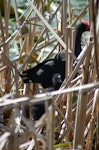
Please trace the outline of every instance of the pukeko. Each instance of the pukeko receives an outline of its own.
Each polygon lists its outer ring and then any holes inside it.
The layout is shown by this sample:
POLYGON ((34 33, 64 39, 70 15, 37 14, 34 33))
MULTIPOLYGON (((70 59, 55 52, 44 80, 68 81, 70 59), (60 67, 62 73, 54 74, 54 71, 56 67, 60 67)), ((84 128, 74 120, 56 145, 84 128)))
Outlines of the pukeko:
MULTIPOLYGON (((65 50, 60 51, 62 52, 57 53, 54 57, 44 61, 31 69, 26 70, 22 72, 21 76, 23 80, 24 83, 28 83, 30 82, 37 83, 41 83, 44 89, 45 88, 53 87, 54 90, 60 89, 59 88, 63 81, 65 77, 65 60, 66 62, 65 55, 65 50)), ((81 37, 83 32, 91 30, 90 29, 90 27, 87 21, 83 21, 79 23, 76 28, 76 33, 75 50, 75 55, 77 58, 82 49, 81 48, 81 37)), ((39 102, 41 103, 34 104, 30 109, 30 113, 32 116, 34 120, 38 120, 45 112, 45 107, 44 102, 39 102)))
MULTIPOLYGON (((54 91, 55 90, 59 89, 59 88, 65 77, 65 50, 62 50, 62 51, 58 53, 52 58, 45 60, 41 63, 40 63, 31 69, 26 70, 22 72, 21 76, 23 80, 24 83, 31 83, 29 82, 35 83, 39 83, 41 84, 43 88, 47 88, 52 87, 54 91)), ((81 37, 83 32, 91 30, 90 29, 90 27, 87 21, 83 20, 85 21, 80 22, 77 26, 76 28, 76 32, 75 49, 75 55, 77 58, 80 53, 82 49, 81 48, 81 37)))

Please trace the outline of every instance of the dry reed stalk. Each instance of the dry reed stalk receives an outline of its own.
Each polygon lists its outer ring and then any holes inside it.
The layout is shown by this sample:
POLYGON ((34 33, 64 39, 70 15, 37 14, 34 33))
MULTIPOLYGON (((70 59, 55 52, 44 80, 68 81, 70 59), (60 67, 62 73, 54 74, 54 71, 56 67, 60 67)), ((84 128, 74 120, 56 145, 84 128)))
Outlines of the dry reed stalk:
MULTIPOLYGON (((30 22, 30 25, 29 30, 30 28, 29 33, 29 43, 28 47, 29 45, 28 53, 29 53, 31 49, 34 44, 34 38, 36 34, 35 33, 36 28, 35 24, 36 24, 38 20, 34 19, 34 20, 30 22), (34 24, 34 25, 33 26, 33 24, 34 24)), ((32 18, 34 14, 33 15, 33 11, 31 7, 30 8, 30 9, 32 12, 29 17, 32 18)), ((40 3, 37 3, 37 9, 39 4, 40 3)))
MULTIPOLYGON (((2 20, 1 9, 0 11, 0 24, 1 36, 1 42, 2 44, 5 40, 4 33, 4 29, 2 20)), ((5 50, 5 46, 4 44, 4 48, 5 50)))
MULTIPOLYGON (((86 116, 86 126, 87 126, 90 120, 91 116, 92 107, 93 99, 91 100, 90 101, 87 105, 86 116)), ((89 96, 89 95, 88 94, 88 96, 89 96)))
POLYGON ((4 149, 5 143, 6 145, 7 140, 10 135, 10 133, 9 132, 5 132, 0 138, 0 150, 4 149))
MULTIPOLYGON (((25 55, 25 57, 27 57, 27 54, 28 54, 27 49, 28 49, 28 41, 29 41, 28 33, 26 37, 24 37, 24 41, 23 41, 23 44, 19 55, 19 58, 21 58, 22 55, 24 54, 25 55)), ((19 62, 20 60, 23 62, 24 62, 23 60, 24 60, 24 58, 23 59, 19 59, 19 62)), ((26 59, 26 58, 25 59, 26 59)))
MULTIPOLYGON (((8 39, 8 28, 9 24, 10 12, 10 0, 6 1, 7 0, 4 0, 4 9, 5 23, 5 40, 8 39)), ((11 71, 12 70, 9 69, 5 70, 4 75, 5 73, 5 75, 4 79, 5 77, 5 93, 9 93, 10 91, 10 87, 9 89, 10 86, 10 82, 11 84, 10 79, 11 81, 10 77, 11 75, 10 76, 11 72, 11 71), (9 79, 8 81, 8 77, 9 75, 9 79)), ((7 43, 5 46, 5 47, 4 51, 7 57, 9 57, 9 47, 7 43)), ((8 62, 5 60, 7 59, 3 60, 5 65, 7 65, 8 62)))
POLYGON ((71 25, 73 20, 72 17, 71 9, 71 5, 70 0, 68 0, 68 9, 69 21, 69 25, 71 25))
POLYGON ((24 42, 25 46, 24 44, 24 49, 26 56, 28 56, 29 48, 29 38, 28 36, 25 40, 24 38, 25 44, 24 42))
MULTIPOLYGON (((0 25, 1 35, 0 40, 1 38, 1 42, 4 42, 5 38, 4 37, 4 32, 2 20, 1 11, 0 9, 0 25)), ((0 76, 0 82, 1 86, 2 84, 2 78, 4 78, 4 73, 1 73, 0 76)), ((0 95, 4 94, 2 92, 3 86, 2 86, 0 92, 0 95)), ((0 56, 2 54, 1 50, 1 46, 0 49, 0 56)), ((4 45, 3 50, 5 47, 4 45)), ((0 62, 2 60, 1 58, 0 62)), ((0 68, 1 70, 1 66, 0 68)), ((3 63, 2 64, 3 66, 3 63)))
MULTIPOLYGON (((16 26, 18 30, 21 24, 20 23, 18 12, 17 3, 17 1, 16 0, 13 0, 14 6, 15 16, 16 22, 16 26)), ((22 42, 23 44, 22 39, 22 38, 19 38, 20 48, 22 48, 22 42)), ((21 36, 21 32, 20 31, 19 36, 21 36)))
POLYGON ((96 91, 95 89, 94 99, 92 107, 92 111, 91 118, 89 124, 90 122, 89 130, 86 142, 86 147, 88 150, 91 149, 93 140, 93 135, 95 123, 95 121, 96 115, 95 117, 96 112, 96 108, 98 103, 99 95, 99 89, 97 89, 96 91))
POLYGON ((17 97, 21 94, 19 94, 18 81, 19 77, 18 79, 19 74, 18 76, 17 71, 17 66, 15 62, 14 66, 15 72, 15 80, 14 78, 15 82, 16 90, 15 88, 16 93, 16 97, 17 97))
MULTIPOLYGON (((90 121, 90 124, 89 131, 86 144, 86 148, 91 149, 93 141, 93 140, 94 137, 92 137, 96 135, 93 135, 94 128, 94 124, 96 116, 94 113, 95 108, 96 106, 95 107, 96 103, 95 105, 96 102, 94 102, 93 105, 92 113, 90 121)), ((93 21, 94 30, 94 34, 95 38, 94 36, 95 45, 96 45, 98 44, 98 40, 95 40, 99 38, 96 38, 96 34, 95 23, 97 23, 95 20, 94 11, 92 8, 93 7, 95 6, 91 0, 91 9, 92 11, 91 12, 93 17, 94 15, 93 19, 91 16, 91 18, 93 21)), ((93 81, 98 79, 97 78, 98 74, 97 76, 95 75, 99 72, 97 72, 97 67, 98 63, 96 62, 98 62, 98 58, 96 57, 93 59, 96 60, 92 63, 96 64, 93 66, 95 66, 93 70, 93 74, 94 78, 92 79, 93 81)), ((99 144, 98 145, 99 141, 98 143, 99 140, 98 139, 96 147, 98 148, 99 144)), ((98 53, 96 46, 95 46, 95 50, 97 50, 93 53, 97 52, 95 53, 98 53)), ((97 91, 97 96, 95 97, 98 97, 98 93, 97 91)), ((97 132, 98 134, 98 129, 97 132)), ((95 101, 97 101, 96 99, 95 101)), ((99 124, 98 122, 97 124, 99 124)), ((98 37, 98 34, 97 35, 98 37)))
MULTIPOLYGON (((62 24, 61 22, 62 26, 61 24, 62 27, 63 39, 67 46, 65 50, 66 50, 66 54, 65 55, 66 59, 65 68, 65 77, 67 80, 69 73, 69 60, 68 62, 69 58, 70 60, 69 55, 70 57, 69 52, 70 47, 69 42, 71 42, 67 39, 70 39, 68 37, 69 33, 68 35, 69 31, 69 29, 67 27, 67 9, 65 9, 69 7, 68 2, 64 0, 63 2, 62 9, 63 7, 62 16, 62 24), (69 48, 68 46, 69 44, 69 48)), ((67 120, 70 121, 71 123, 71 119, 69 120, 69 116, 67 112, 67 120)), ((68 107, 69 105, 67 107, 67 110, 71 110, 69 108, 71 107, 68 107)), ((69 104, 68 99, 67 102, 69 104)), ((67 97, 69 96, 68 94, 67 97)))
POLYGON ((49 149, 47 150, 52 150, 53 149, 53 145, 54 143, 53 144, 54 140, 54 133, 53 135, 54 131, 54 123, 55 125, 54 120, 54 114, 55 114, 54 110, 53 99, 52 101, 52 105, 49 109, 47 116, 47 147, 45 147, 49 149))
MULTIPOLYGON (((5 51, 2 56, 4 57, 2 57, 2 61, 5 60, 6 60, 6 64, 4 64, 4 65, 6 69, 3 70, 4 74, 4 78, 3 78, 5 82, 4 84, 3 82, 3 86, 5 94, 10 92, 11 90, 10 86, 11 88, 11 77, 10 79, 11 75, 11 70, 10 65, 7 65, 9 62, 6 55, 4 55, 5 51), (6 76, 6 80, 5 78, 6 76)), ((2 68, 1 67, 1 69, 2 69, 2 68)))
MULTIPOLYGON (((66 106, 67 104, 66 111, 66 117, 67 119, 71 124, 72 120, 72 93, 68 93, 67 96, 67 102, 66 106)), ((68 80, 68 76, 69 77, 71 73, 73 68, 72 69, 73 64, 73 60, 69 54, 68 57, 68 62, 66 58, 67 67, 66 68, 67 72, 66 70, 67 76, 66 80, 67 78, 68 80)), ((72 45, 71 47, 72 42, 71 44, 72 38, 72 29, 70 28, 67 29, 68 39, 68 48, 71 49, 72 45)), ((70 84, 69 86, 71 86, 70 84)))
MULTIPOLYGON (((4 42, 5 41, 4 32, 3 22, 2 22, 1 9, 0 11, 0 23, 1 35, 1 42, 4 42)), ((2 78, 6 79, 5 78, 5 74, 4 71, 1 75, 1 84, 2 82, 2 78)), ((5 65, 5 62, 3 58, 2 62, 2 66, 5 65)), ((3 48, 3 52, 6 48, 6 47, 4 44, 3 48)), ((4 90, 5 89, 5 85, 3 85, 4 90)))
MULTIPOLYGON (((67 93, 75 91, 82 90, 86 91, 91 90, 94 88, 98 88, 99 86, 99 82, 95 83, 93 83, 82 85, 70 88, 68 88, 61 90, 49 92, 41 94, 37 94, 33 96, 33 99, 31 99, 30 103, 35 102, 33 103, 37 102, 41 102, 44 101, 48 99, 50 99, 54 96, 60 94, 58 95, 65 93, 67 93), (36 99, 39 98, 41 99, 36 99)), ((14 100, 13 102, 10 98, 9 101, 3 103, 3 101, 0 105, 0 106, 4 106, 11 105, 22 102, 28 102, 29 98, 30 97, 23 97, 19 98, 14 99, 14 100)), ((58 103, 57 104, 58 106, 58 103)))
POLYGON ((62 16, 61 20, 62 18, 61 23, 61 28, 63 29, 61 29, 63 37, 63 41, 67 44, 67 34, 68 36, 66 28, 67 26, 67 9, 66 11, 67 5, 67 1, 63 0, 62 5, 62 16))
MULTIPOLYGON (((10 18, 10 0, 8 0, 8 1, 4 0, 4 15, 5 15, 5 33, 6 33, 6 40, 8 38, 8 23, 9 23, 9 18, 10 18)), ((9 56, 9 51, 6 52, 6 55, 9 56)), ((7 47, 7 48, 9 48, 7 47)), ((8 45, 7 45, 8 46, 8 45)))
POLYGON ((86 108, 88 96, 89 95, 85 92, 81 92, 80 94, 79 92, 78 99, 77 110, 76 115, 75 126, 74 135, 73 148, 77 148, 79 144, 80 145, 83 146, 84 134, 85 124, 86 116, 85 118, 86 112, 86 108))
MULTIPOLYGON (((90 3, 88 9, 88 19, 91 24, 92 20, 92 1, 90 0, 90 3)), ((89 3, 89 0, 88 1, 89 3)))
POLYGON ((18 111, 20 110, 16 110, 19 108, 15 108, 11 111, 11 115, 8 122, 8 126, 11 130, 11 136, 9 138, 8 148, 9 150, 12 149, 18 150, 18 141, 17 134, 17 130, 19 130, 19 127, 17 127, 16 118, 16 117, 20 117, 16 115, 18 115, 18 111), (13 144, 12 145, 12 143, 13 143, 13 144))
MULTIPOLYGON (((32 93, 32 96, 35 91, 35 87, 34 89, 34 92, 32 92, 33 90, 33 86, 32 86, 29 84, 28 83, 25 87, 25 91, 24 95, 31 96, 32 93)), ((30 38, 28 37, 23 40, 25 41, 24 46, 26 55, 27 57, 30 50, 30 46, 31 48, 30 43, 30 38)), ((22 52, 22 51, 21 50, 21 52, 22 52)), ((30 59, 30 61, 31 61, 31 60, 30 59)))
MULTIPOLYGON (((96 34, 97 44, 96 42, 97 46, 96 49, 97 51, 97 55, 99 52, 98 53, 99 43, 99 14, 98 12, 97 19, 96 30, 96 34)), ((97 58, 98 60, 97 59, 99 65, 99 58, 97 58)), ((99 56, 99 55, 98 54, 98 56, 99 56)))
MULTIPOLYGON (((99 97, 98 99, 98 100, 96 108, 97 114, 96 113, 97 121, 97 133, 96 137, 97 139, 96 143, 97 145, 97 149, 99 149, 99 97)), ((98 95, 99 96, 99 92, 98 95)))
POLYGON ((96 10, 95 6, 95 2, 92 1, 91 5, 92 3, 92 8, 91 6, 92 10, 91 9, 92 13, 92 19, 93 27, 94 41, 94 49, 95 53, 94 51, 95 60, 94 58, 96 72, 96 80, 99 80, 99 76, 98 67, 98 58, 97 58, 99 53, 97 47, 97 42, 96 29, 96 17, 95 8, 96 10))
MULTIPOLYGON (((97 16, 96 29, 96 48, 97 54, 99 54, 98 50, 99 44, 99 10, 98 9, 99 5, 99 1, 98 0, 96 4, 98 5, 96 5, 98 13, 97 16)), ((97 145, 97 149, 99 149, 99 94, 98 92, 98 97, 96 109, 97 113, 97 143, 96 141, 97 145)), ((99 58, 97 58, 97 62, 99 63, 99 58)), ((99 64, 98 63, 98 65, 99 65, 99 64)))
MULTIPOLYGON (((79 144, 80 145, 83 147, 84 135, 84 134, 86 119, 86 112, 88 100, 88 92, 79 91, 78 96, 77 109, 76 113, 75 126, 74 135, 73 148, 77 148, 79 144)), ((88 52, 87 55, 85 59, 85 62, 83 63, 84 67, 84 72, 82 82, 82 84, 87 84, 89 81, 88 82, 89 78, 88 80, 89 71, 89 67, 90 61, 89 56, 90 58, 90 51, 88 55, 88 52), (87 73, 87 77, 86 75, 87 73)))

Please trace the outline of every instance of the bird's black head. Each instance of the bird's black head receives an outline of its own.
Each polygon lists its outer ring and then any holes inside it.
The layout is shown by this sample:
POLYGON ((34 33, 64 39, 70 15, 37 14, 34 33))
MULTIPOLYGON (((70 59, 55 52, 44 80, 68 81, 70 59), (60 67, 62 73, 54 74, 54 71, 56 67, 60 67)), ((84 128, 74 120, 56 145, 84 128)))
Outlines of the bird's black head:
POLYGON ((76 32, 79 32, 80 36, 83 32, 87 31, 90 31, 90 26, 88 22, 89 21, 83 20, 77 25, 76 30, 76 32), (80 35, 80 33, 81 33, 81 34, 80 35))
POLYGON ((88 22, 89 21, 83 20, 82 19, 82 23, 85 27, 85 31, 90 31, 90 26, 88 22))

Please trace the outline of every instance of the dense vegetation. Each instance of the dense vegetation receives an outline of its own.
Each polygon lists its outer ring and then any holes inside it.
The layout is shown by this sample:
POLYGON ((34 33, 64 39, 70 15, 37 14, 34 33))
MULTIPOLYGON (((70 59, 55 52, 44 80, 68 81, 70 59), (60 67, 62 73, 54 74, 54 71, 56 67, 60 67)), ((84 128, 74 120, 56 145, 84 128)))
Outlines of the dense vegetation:
POLYGON ((9 150, 25 149, 30 150, 51 150, 53 149, 58 150, 58 148, 62 149, 78 149, 99 150, 99 83, 99 57, 98 59, 99 53, 98 49, 99 45, 99 1, 85 0, 81 1, 51 0, 23 0, 19 1, 13 0, 0 0, 0 111, 0 149, 9 150), (24 70, 32 67, 38 64, 44 60, 53 56, 64 48, 66 51, 66 78, 63 82, 60 89, 55 91, 49 91, 49 89, 44 89, 40 84, 32 83, 24 84, 19 74, 24 70), (82 52, 77 61, 77 64, 73 68, 73 57, 70 56, 74 54, 75 40, 75 26, 83 19, 87 19, 91 27, 90 33, 84 34, 82 38, 82 52), (33 104, 37 104, 44 101, 46 113, 38 120, 34 122, 31 110, 33 104))

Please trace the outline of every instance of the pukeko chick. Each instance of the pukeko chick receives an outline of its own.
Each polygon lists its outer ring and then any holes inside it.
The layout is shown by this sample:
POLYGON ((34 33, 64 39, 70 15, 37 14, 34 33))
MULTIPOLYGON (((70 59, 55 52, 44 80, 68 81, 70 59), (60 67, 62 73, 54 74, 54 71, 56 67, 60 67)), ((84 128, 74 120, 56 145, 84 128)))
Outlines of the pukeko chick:
MULTIPOLYGON (((44 89, 45 88, 53 87, 54 90, 60 89, 59 88, 63 81, 65 77, 65 60, 66 62, 65 55, 65 50, 60 51, 62 52, 57 53, 54 57, 44 61, 31 69, 29 69, 23 72, 21 75, 22 78, 24 83, 28 83, 30 82, 37 83, 41 83, 44 89)), ((81 48, 81 37, 83 32, 91 30, 90 29, 90 27, 87 21, 83 21, 77 25, 76 29, 76 33, 75 50, 75 55, 77 58, 82 49, 81 48)), ((44 102, 39 103, 35 104, 30 108, 30 113, 31 113, 34 120, 38 120, 45 112, 45 107, 44 102)))
MULTIPOLYGON (((24 83, 31 83, 29 82, 36 83, 40 83, 44 89, 45 88, 53 87, 54 90, 60 89, 59 88, 65 77, 65 50, 60 51, 62 52, 57 53, 54 57, 47 60, 45 60, 41 63, 40 63, 36 66, 31 69, 26 70, 22 72, 21 76, 23 80, 24 83)), ((77 58, 80 53, 82 49, 81 48, 81 37, 83 32, 91 30, 90 29, 90 27, 87 21, 86 22, 85 20, 81 22, 77 25, 76 29, 76 33, 75 50, 75 55, 77 58)))

